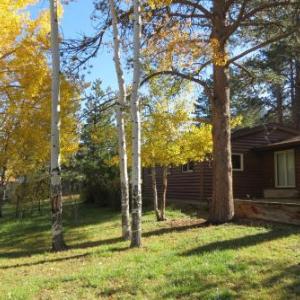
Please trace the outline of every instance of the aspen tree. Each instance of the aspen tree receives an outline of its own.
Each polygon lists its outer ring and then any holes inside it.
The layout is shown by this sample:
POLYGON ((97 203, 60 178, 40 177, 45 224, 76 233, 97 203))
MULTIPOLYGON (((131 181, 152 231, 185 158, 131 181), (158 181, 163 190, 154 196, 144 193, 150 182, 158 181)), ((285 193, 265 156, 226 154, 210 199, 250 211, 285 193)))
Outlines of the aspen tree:
POLYGON ((121 63, 120 52, 120 42, 118 30, 117 18, 114 0, 109 0, 109 2, 112 20, 113 34, 114 54, 114 58, 115 68, 117 76, 119 89, 118 99, 116 111, 116 115, 118 131, 119 157, 120 174, 121 190, 121 201, 122 223, 122 235, 125 240, 130 240, 130 225, 129 202, 129 184, 128 180, 127 159, 127 152, 126 139, 125 124, 124 111, 127 105, 126 100, 126 89, 122 67, 121 63))
POLYGON ((50 0, 51 28, 51 42, 52 64, 52 103, 51 126, 51 184, 50 191, 52 214, 52 249, 55 251, 60 251, 66 248, 63 235, 62 212, 62 196, 61 179, 60 156, 60 62, 59 41, 58 20, 57 9, 58 4, 57 0, 50 0))
POLYGON ((131 247, 141 247, 141 222, 142 206, 141 183, 141 131, 140 108, 140 104, 138 92, 140 83, 141 72, 140 71, 141 65, 140 67, 141 31, 142 22, 141 17, 141 6, 139 0, 133 0, 134 14, 133 13, 134 21, 134 30, 133 53, 133 78, 131 100, 132 135, 132 189, 132 226, 131 247))

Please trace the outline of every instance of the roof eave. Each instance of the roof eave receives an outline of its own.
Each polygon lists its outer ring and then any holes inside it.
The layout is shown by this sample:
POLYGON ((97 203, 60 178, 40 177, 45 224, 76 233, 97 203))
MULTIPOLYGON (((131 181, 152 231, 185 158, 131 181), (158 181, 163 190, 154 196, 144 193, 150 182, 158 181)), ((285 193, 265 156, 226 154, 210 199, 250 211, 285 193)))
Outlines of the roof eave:
POLYGON ((272 144, 266 145, 261 147, 253 148, 254 151, 261 151, 278 150, 283 150, 289 147, 294 146, 300 146, 300 141, 293 141, 285 143, 272 144))

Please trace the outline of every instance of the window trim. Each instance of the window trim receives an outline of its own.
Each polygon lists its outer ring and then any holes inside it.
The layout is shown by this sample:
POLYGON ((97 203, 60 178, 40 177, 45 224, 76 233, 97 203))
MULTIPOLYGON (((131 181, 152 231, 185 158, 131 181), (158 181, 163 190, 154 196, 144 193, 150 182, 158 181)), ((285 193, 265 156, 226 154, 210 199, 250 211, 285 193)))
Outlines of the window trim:
POLYGON ((189 162, 187 163, 182 165, 181 168, 181 172, 184 173, 190 173, 194 172, 194 169, 190 169, 188 166, 188 169, 187 170, 183 170, 184 165, 190 166, 189 165, 191 164, 189 163, 193 163, 193 162, 189 162))
POLYGON ((240 172, 244 171, 244 154, 242 153, 233 153, 231 154, 231 158, 232 160, 232 156, 235 155, 239 156, 241 161, 241 168, 239 169, 233 168, 233 165, 232 167, 232 171, 236 171, 240 172))
MULTIPOLYGON (((292 149, 288 149, 279 151, 274 151, 274 168, 275 168, 274 173, 275 179, 274 177, 275 183, 275 188, 296 188, 296 174, 295 157, 295 151, 292 147, 292 149), (288 153, 286 152, 291 152, 293 153, 294 167, 294 184, 292 185, 279 185, 278 182, 278 167, 277 169, 278 164, 277 159, 277 155, 280 153, 288 153)), ((287 172, 285 172, 285 180, 287 183, 287 172)))

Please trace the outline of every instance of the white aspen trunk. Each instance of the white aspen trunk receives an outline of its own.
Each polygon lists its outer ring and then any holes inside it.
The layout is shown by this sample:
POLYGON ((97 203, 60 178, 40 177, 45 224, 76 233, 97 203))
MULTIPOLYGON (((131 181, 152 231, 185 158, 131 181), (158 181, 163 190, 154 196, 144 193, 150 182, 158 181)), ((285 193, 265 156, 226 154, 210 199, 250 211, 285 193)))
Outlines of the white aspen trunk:
POLYGON ((158 206, 158 198, 157 187, 156 174, 156 170, 155 166, 152 166, 151 170, 152 182, 153 199, 154 205, 154 210, 156 217, 157 221, 160 221, 161 219, 161 218, 158 206))
POLYGON ((140 58, 141 36, 141 9, 139 0, 133 0, 134 12, 134 38, 133 45, 134 43, 133 70, 133 79, 131 99, 132 134, 132 146, 133 150, 132 157, 132 226, 131 247, 141 247, 141 222, 142 206, 141 183, 141 127, 139 105, 139 99, 138 92, 140 81, 140 58))
POLYGON ((120 51, 120 44, 117 21, 117 17, 116 13, 114 0, 109 0, 110 9, 111 11, 113 31, 114 53, 114 60, 115 66, 118 82, 119 90, 119 94, 116 112, 117 125, 118 129, 118 142, 119 146, 120 168, 121 196, 121 203, 122 225, 122 235, 125 240, 129 240, 131 236, 130 224, 129 205, 129 184, 128 180, 127 159, 127 148, 125 126, 124 109, 126 106, 126 89, 123 72, 121 64, 120 51))
POLYGON ((62 213, 62 190, 61 186, 60 153, 60 83, 60 63, 59 40, 57 9, 57 0, 50 0, 51 28, 51 38, 52 60, 52 103, 51 126, 51 179, 50 196, 52 212, 52 251, 60 251, 66 248, 63 236, 62 213))

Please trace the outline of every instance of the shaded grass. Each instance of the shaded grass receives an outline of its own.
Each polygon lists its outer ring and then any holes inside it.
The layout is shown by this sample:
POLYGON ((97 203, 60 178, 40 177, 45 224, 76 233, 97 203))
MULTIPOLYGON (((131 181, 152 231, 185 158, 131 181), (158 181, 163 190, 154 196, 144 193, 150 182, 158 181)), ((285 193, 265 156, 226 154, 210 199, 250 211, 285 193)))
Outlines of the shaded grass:
POLYGON ((228 224, 220 226, 207 226, 198 220, 177 210, 168 210, 169 222, 154 222, 154 215, 150 212, 145 213, 143 219, 143 247, 139 249, 129 249, 129 243, 120 240, 120 216, 116 212, 82 204, 79 208, 79 222, 75 225, 72 205, 65 208, 65 236, 70 249, 61 253, 50 253, 50 215, 36 215, 32 218, 20 221, 4 220, 0 221, 0 299, 300 299, 300 227, 264 224, 228 224))

